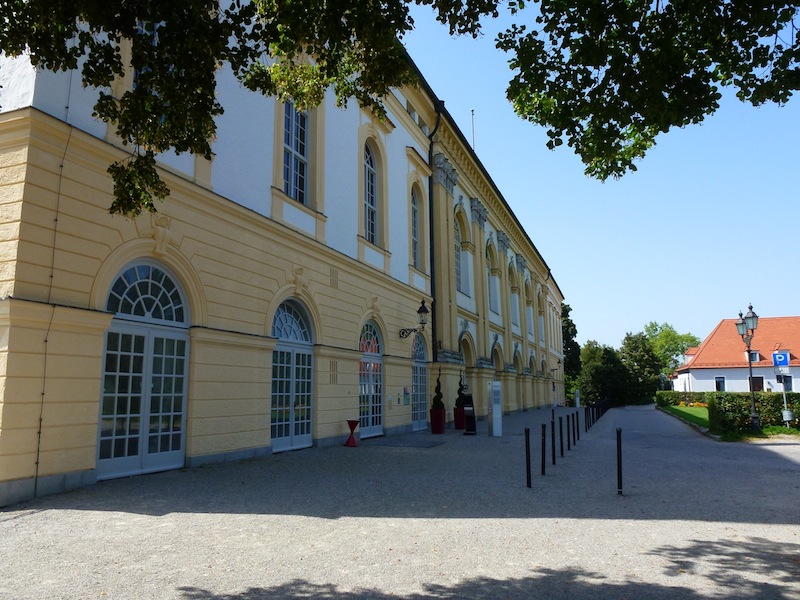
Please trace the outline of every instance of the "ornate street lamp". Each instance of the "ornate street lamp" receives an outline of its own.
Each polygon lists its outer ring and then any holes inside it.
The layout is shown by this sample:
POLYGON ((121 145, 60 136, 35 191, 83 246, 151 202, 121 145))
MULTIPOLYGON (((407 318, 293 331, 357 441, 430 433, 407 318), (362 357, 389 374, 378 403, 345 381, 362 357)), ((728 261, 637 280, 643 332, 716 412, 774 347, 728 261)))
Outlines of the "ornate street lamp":
POLYGON ((748 313, 743 316, 741 310, 739 313, 739 318, 736 322, 737 331, 741 337, 746 346, 749 370, 749 384, 751 395, 751 429, 755 432, 760 430, 759 416, 756 410, 755 401, 755 392, 753 382, 751 343, 758 324, 758 316, 753 310, 752 303, 748 307, 748 313))
POLYGON ((399 332, 401 338, 406 338, 412 334, 419 331, 420 332, 424 330, 424 328, 428 321, 429 310, 425 304, 425 300, 423 299, 420 307, 417 311, 417 318, 420 326, 417 328, 402 328, 399 332))

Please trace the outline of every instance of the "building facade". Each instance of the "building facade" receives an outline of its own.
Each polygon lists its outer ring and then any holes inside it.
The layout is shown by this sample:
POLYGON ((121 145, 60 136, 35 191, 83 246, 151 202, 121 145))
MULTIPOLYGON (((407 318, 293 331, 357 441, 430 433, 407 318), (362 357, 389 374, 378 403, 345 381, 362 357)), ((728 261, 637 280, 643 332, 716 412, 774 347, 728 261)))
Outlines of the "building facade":
MULTIPOLYGON (((331 96, 310 113, 242 89, 229 70, 220 70, 218 93, 226 112, 219 119, 213 159, 171 154, 159 156, 159 169, 172 193, 155 214, 129 218, 109 215, 113 187, 106 167, 130 154, 109 127, 91 117, 96 93, 81 86, 78 74, 36 71, 25 59, 0 58, 0 187, 3 206, 0 284, 0 505, 105 479, 345 442, 348 419, 358 419, 361 438, 427 429, 430 393, 440 372, 448 408, 452 408, 460 375, 465 374, 482 417, 490 381, 502 381, 505 411, 523 410, 562 398, 560 305, 564 299, 547 266, 447 112, 423 79, 420 88, 398 90, 385 100, 389 118, 381 120, 352 103, 339 109, 331 96), (413 327, 422 300, 432 308, 430 324, 403 338, 398 331, 413 327)), ((133 81, 121 79, 114 91, 121 94, 133 81)))
MULTIPOLYGON (((737 331, 735 319, 723 319, 699 347, 688 349, 684 363, 676 371, 673 381, 673 389, 677 391, 698 392, 716 391, 739 392, 750 392, 748 355, 745 345, 737 331)), ((800 359, 795 352, 800 346, 800 317, 760 317, 750 347, 752 362, 754 391, 768 391, 783 392, 785 383, 786 391, 793 391, 793 383, 800 374, 800 359), (773 353, 777 351, 788 351, 790 359, 779 384, 773 363, 773 353)))

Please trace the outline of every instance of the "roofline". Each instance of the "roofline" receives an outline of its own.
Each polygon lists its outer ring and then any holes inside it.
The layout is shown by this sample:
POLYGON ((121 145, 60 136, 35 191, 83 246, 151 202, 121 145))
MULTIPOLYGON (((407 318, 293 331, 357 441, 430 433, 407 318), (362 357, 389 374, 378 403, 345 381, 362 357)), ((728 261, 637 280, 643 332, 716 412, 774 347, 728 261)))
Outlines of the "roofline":
POLYGON ((441 105, 443 114, 455 132, 460 141, 467 150, 469 155, 478 167, 481 173, 488 181, 492 189, 508 212, 511 217, 542 263, 547 271, 547 279, 551 280, 561 296, 563 302, 566 297, 553 276, 549 266, 509 205, 505 198, 468 141, 441 99, 436 94, 404 46, 402 46, 406 57, 413 71, 420 81, 421 86, 434 102, 441 105))

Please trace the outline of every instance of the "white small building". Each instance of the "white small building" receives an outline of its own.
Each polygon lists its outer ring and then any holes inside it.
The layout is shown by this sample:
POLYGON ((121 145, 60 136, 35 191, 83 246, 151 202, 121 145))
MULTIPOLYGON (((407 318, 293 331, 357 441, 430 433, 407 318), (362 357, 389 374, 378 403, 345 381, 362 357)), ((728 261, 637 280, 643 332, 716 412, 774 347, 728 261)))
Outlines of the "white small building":
MULTIPOLYGON (((736 329, 736 319, 723 319, 699 347, 688 348, 685 358, 685 363, 676 370, 673 386, 674 391, 699 392, 713 391, 746 392, 750 390, 748 383, 749 378, 747 349, 736 329)), ((772 356, 775 351, 790 351, 789 374, 784 379, 787 391, 791 391, 794 377, 800 376, 800 317, 761 317, 751 343, 753 371, 753 390, 783 392, 783 384, 777 382, 772 356)))

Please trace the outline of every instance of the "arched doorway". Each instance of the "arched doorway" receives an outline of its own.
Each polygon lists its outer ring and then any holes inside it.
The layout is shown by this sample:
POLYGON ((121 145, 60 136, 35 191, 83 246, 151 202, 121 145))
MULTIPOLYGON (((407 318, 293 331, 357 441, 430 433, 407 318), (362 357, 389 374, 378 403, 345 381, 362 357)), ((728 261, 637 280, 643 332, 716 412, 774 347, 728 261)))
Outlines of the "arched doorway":
POLYGON ((378 436, 383 434, 382 406, 383 402, 382 344, 378 329, 371 321, 365 324, 362 330, 359 342, 359 349, 362 355, 359 365, 359 399, 360 437, 364 438, 378 436))
POLYGON ((186 399, 189 342, 188 331, 189 318, 184 294, 174 278, 163 267, 143 262, 126 268, 115 280, 107 297, 106 309, 115 315, 105 339, 103 385, 98 432, 97 479, 106 479, 184 467, 185 445, 186 399))
POLYGON ((292 301, 286 301, 279 306, 273 319, 272 336, 278 339, 272 358, 271 416, 271 442, 273 452, 278 452, 310 447, 313 442, 312 417, 313 413, 312 399, 313 395, 313 340, 307 317, 301 306, 292 301))
POLYGON ((412 351, 412 430, 417 431, 427 429, 428 412, 427 407, 428 370, 427 365, 425 341, 421 335, 416 334, 412 351))

